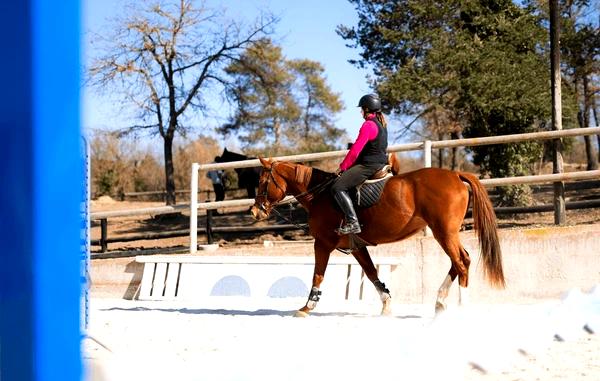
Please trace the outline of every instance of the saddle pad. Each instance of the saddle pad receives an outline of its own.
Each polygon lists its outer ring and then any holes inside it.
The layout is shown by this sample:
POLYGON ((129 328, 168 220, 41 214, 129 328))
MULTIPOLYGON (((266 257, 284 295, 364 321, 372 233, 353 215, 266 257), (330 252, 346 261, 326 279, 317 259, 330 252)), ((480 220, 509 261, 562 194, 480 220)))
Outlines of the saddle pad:
POLYGON ((373 182, 366 182, 356 187, 356 192, 353 196, 353 200, 355 204, 358 208, 367 208, 375 204, 379 199, 382 193, 384 187, 387 182, 391 177, 391 175, 379 181, 373 182))

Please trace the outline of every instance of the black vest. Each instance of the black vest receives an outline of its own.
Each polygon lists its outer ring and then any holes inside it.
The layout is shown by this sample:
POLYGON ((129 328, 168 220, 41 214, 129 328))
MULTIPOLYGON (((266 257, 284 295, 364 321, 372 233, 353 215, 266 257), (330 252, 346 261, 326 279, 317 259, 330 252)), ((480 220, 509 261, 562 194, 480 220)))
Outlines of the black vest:
POLYGON ((383 127, 377 118, 371 119, 378 126, 378 133, 376 138, 367 142, 363 148, 356 161, 356 164, 376 163, 387 164, 388 160, 386 151, 388 144, 387 133, 387 129, 383 127))

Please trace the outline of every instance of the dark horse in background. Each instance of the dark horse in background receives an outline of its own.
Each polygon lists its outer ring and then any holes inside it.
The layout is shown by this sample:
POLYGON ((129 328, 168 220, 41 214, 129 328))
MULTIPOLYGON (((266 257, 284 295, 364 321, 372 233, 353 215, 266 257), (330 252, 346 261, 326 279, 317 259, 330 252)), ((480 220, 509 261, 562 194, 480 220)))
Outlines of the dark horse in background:
MULTIPOLYGON (((235 169, 238 179, 238 187, 241 189, 246 189, 248 198, 256 198, 256 188, 258 187, 260 175, 262 167, 239 168, 235 169)), ((230 151, 225 148, 220 157, 220 162, 229 162, 256 159, 255 157, 251 157, 238 153, 230 151)))
MULTIPOLYGON (((484 272, 492 286, 503 287, 505 283, 494 210, 485 189, 476 176, 468 173, 435 168, 426 168, 398 175, 397 165, 393 176, 385 184, 381 197, 374 205, 358 211, 359 220, 363 225, 362 232, 358 234, 359 239, 373 245, 399 241, 409 237, 429 226, 434 237, 451 260, 451 266, 438 292, 435 312, 444 311, 450 287, 458 276, 461 304, 465 303, 471 258, 461 243, 459 233, 468 207, 470 194, 472 199, 474 226, 477 232, 484 272)), ((350 249, 353 255, 379 293, 383 305, 382 314, 390 314, 390 292, 379 279, 377 272, 366 246, 353 248, 349 235, 340 236, 335 233, 343 218, 329 190, 334 174, 296 163, 261 159, 263 168, 259 184, 258 194, 251 212, 256 219, 261 220, 267 218, 275 205, 287 195, 293 195, 308 212, 310 233, 315 238, 314 247, 315 263, 311 290, 306 305, 297 312, 295 316, 306 316, 315 308, 321 293, 319 289, 324 277, 330 255, 336 248, 350 249)))

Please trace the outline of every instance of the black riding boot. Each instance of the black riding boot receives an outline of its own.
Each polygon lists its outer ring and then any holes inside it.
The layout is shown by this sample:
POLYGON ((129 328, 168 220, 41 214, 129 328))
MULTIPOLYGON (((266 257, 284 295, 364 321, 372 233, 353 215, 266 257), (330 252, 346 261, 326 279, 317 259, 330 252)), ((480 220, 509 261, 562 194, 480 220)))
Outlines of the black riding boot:
POLYGON ((339 191, 334 194, 334 198, 340 207, 345 216, 345 224, 335 231, 340 235, 353 234, 361 233, 361 229, 350 197, 346 191, 339 191))

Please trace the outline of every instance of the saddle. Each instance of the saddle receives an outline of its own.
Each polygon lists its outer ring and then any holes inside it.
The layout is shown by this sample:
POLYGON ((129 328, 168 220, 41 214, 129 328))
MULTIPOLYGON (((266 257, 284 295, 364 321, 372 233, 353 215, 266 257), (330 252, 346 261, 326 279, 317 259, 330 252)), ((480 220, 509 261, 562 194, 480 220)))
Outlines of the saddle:
POLYGON ((386 165, 361 184, 355 187, 354 191, 351 192, 351 197, 354 203, 357 207, 362 209, 367 208, 377 203, 382 193, 383 189, 389 178, 393 176, 390 165, 386 165))

